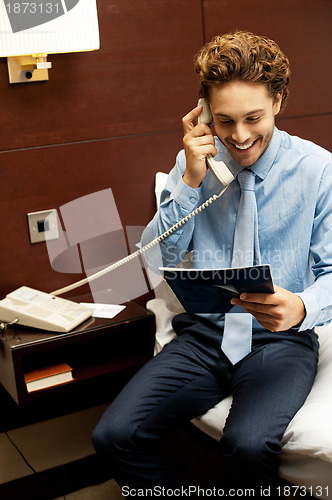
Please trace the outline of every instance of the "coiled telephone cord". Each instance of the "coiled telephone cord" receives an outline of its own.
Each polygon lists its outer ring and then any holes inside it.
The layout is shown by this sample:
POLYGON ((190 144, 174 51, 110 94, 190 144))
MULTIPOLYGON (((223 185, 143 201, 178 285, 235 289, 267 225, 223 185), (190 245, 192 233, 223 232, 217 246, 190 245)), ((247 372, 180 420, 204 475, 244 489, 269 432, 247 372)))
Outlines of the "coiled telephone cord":
POLYGON ((224 193, 228 186, 228 184, 220 193, 219 195, 213 195, 201 205, 162 234, 141 248, 122 259, 88 277, 67 286, 51 292, 51 295, 58 296, 84 285, 103 276, 141 255, 145 252, 165 239, 196 215, 210 205, 224 193))

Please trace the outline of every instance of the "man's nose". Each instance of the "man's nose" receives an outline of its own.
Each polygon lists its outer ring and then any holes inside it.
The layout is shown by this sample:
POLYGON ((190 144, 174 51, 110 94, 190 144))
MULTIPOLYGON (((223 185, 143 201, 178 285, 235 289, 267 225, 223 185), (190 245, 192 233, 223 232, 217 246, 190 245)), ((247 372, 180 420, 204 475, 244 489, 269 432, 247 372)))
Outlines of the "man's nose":
POLYGON ((243 124, 235 124, 232 133, 232 140, 238 144, 244 144, 249 138, 250 140, 250 132, 247 127, 243 124))

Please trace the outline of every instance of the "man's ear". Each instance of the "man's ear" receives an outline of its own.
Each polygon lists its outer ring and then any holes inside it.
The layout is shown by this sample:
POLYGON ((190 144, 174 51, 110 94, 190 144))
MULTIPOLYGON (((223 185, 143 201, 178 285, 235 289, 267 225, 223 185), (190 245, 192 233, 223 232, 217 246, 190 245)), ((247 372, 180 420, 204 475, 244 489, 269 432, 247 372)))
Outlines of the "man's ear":
POLYGON ((273 113, 275 117, 280 111, 282 102, 282 93, 278 93, 274 101, 273 108, 273 113))

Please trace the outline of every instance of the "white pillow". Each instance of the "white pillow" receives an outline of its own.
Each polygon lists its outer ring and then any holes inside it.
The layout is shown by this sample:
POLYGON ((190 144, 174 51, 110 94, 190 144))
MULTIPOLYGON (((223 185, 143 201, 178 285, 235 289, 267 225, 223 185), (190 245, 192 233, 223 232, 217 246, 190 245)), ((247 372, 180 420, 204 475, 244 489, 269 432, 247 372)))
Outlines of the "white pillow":
POLYGON ((295 416, 288 426, 283 437, 283 452, 292 453, 294 452, 312 456, 328 462, 332 462, 332 326, 330 324, 325 326, 316 328, 316 332, 319 336, 320 350, 318 368, 317 374, 311 391, 305 403, 295 416))

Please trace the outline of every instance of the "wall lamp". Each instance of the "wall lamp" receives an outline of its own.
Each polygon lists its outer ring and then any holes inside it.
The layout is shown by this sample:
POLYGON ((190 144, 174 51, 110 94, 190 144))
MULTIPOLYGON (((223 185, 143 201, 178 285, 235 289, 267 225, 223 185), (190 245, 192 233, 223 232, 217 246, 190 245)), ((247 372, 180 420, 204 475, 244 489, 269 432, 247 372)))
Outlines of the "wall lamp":
POLYGON ((47 59, 48 55, 52 54, 98 50, 100 46, 96 0, 36 0, 32 1, 26 0, 0 0, 0 57, 7 57, 8 70, 10 83, 17 83, 49 80, 48 70, 53 66, 47 59))

